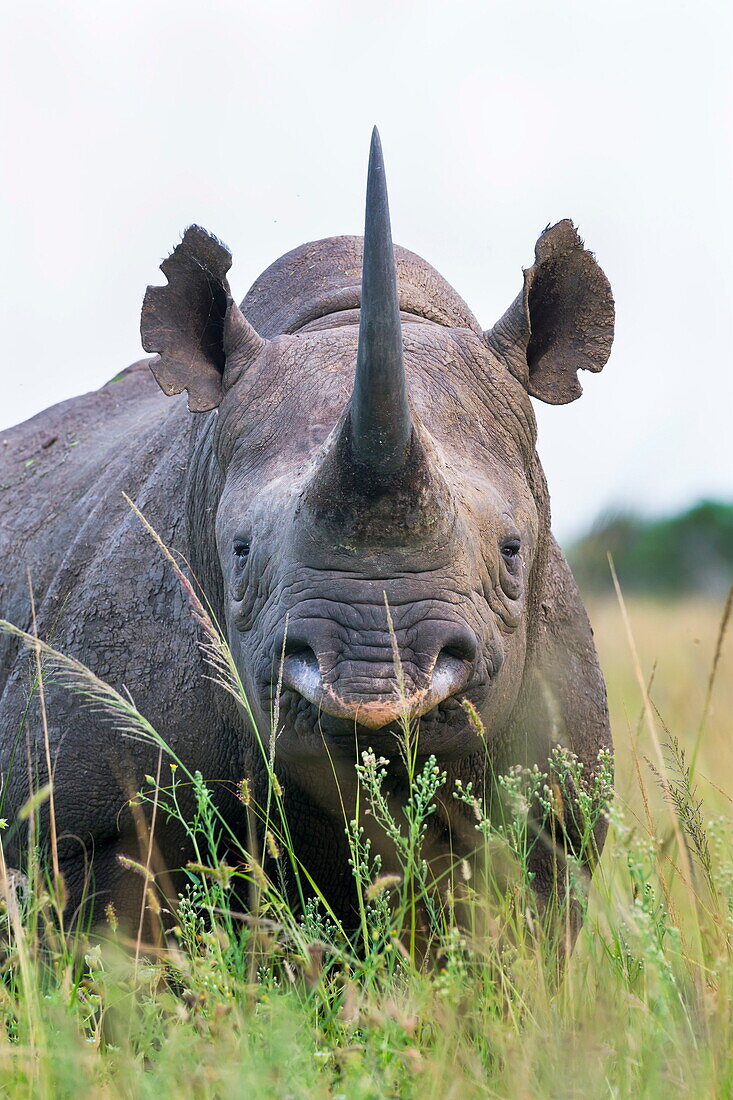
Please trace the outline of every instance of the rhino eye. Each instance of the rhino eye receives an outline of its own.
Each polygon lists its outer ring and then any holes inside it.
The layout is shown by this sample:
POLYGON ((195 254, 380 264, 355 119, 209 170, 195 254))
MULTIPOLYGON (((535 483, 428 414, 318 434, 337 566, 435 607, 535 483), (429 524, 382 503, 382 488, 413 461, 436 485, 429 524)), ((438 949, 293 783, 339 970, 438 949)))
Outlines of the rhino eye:
POLYGON ((509 539, 501 545, 501 555, 510 567, 516 565, 520 550, 520 543, 519 539, 509 539))
POLYGON ((250 553, 250 544, 242 540, 235 540, 233 548, 234 553, 237 564, 243 564, 247 559, 250 553))

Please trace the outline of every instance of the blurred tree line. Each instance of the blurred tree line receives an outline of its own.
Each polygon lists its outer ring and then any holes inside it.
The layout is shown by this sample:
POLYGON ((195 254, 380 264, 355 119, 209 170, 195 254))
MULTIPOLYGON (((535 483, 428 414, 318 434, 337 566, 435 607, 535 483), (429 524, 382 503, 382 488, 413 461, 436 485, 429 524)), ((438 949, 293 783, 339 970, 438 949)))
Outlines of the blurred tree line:
POLYGON ((668 518, 646 519, 632 512, 607 514, 596 521, 590 531, 568 548, 567 556, 581 591, 598 593, 612 591, 613 587, 607 555, 611 554, 623 591, 664 595, 686 592, 718 593, 727 590, 733 580, 733 503, 702 501, 684 512, 668 518))

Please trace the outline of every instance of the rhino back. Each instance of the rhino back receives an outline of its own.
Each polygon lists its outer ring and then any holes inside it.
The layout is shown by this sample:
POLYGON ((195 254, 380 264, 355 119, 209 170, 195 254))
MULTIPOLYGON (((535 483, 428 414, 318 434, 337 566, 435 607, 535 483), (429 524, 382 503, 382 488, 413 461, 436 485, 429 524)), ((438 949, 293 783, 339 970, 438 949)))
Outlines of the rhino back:
MULTIPOLYGON (((130 368, 99 390, 63 402, 0 435, 0 609, 4 617, 27 630, 32 623, 28 579, 32 582, 40 620, 53 612, 48 603, 63 603, 89 571, 90 561, 110 542, 121 515, 130 511, 122 496, 123 490, 135 498, 150 475, 151 466, 170 434, 169 409, 142 362, 130 368)), ((10 670, 3 660, 0 686, 10 670)), ((74 594, 86 602, 82 592, 74 594)))
MULTIPOLYGON (((0 614, 25 630, 33 624, 27 574, 33 583, 39 634, 63 653, 72 654, 120 691, 129 691, 139 709, 180 756, 193 765, 226 772, 232 757, 222 738, 211 736, 212 708, 202 669, 195 624, 178 580, 122 495, 132 498, 167 544, 188 557, 185 498, 192 422, 183 398, 170 402, 161 394, 143 362, 96 392, 60 404, 3 435, 0 510, 0 614)), ((109 720, 87 706, 77 695, 48 675, 45 690, 60 832, 99 841, 117 834, 120 809, 145 772, 154 770, 157 751, 114 732, 109 720)), ((26 738, 30 755, 36 759, 40 783, 45 781, 38 700, 30 688, 32 672, 27 653, 4 637, 0 675, 0 765, 4 779, 3 810, 12 814, 27 796, 28 778, 26 738)))

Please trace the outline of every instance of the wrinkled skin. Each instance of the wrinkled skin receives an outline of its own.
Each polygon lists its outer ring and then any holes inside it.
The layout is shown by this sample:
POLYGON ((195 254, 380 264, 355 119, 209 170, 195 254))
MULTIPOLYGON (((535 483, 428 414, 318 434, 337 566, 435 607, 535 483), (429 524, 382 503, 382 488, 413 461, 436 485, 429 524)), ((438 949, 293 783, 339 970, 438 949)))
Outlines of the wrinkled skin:
MULTIPOLYGON (((261 798, 262 771, 256 738, 227 696, 206 679, 196 628, 177 581, 120 494, 129 493, 164 540, 188 560, 225 628, 261 733, 268 741, 281 655, 285 653, 276 755, 296 850, 341 917, 354 923, 341 800, 353 805, 356 757, 369 746, 391 759, 388 787, 394 800, 404 797, 404 776, 395 738, 401 709, 385 601, 389 605, 411 714, 419 722, 419 754, 435 754, 450 776, 485 787, 486 750, 497 771, 516 763, 546 763, 553 743, 562 740, 594 775, 599 750, 610 746, 604 687, 587 620, 570 572, 552 537, 545 483, 535 450, 535 421, 528 391, 554 403, 578 396, 576 369, 600 369, 607 355, 610 297, 591 307, 580 276, 592 261, 564 222, 525 279, 525 290, 491 333, 484 333, 461 299, 423 260, 397 248, 404 357, 414 427, 405 485, 374 491, 343 454, 359 335, 360 238, 334 238, 295 250, 262 275, 239 309, 230 302, 221 324, 221 353, 182 354, 189 400, 163 397, 143 361, 98 391, 48 410, 1 437, 0 612, 23 629, 32 626, 25 567, 33 577, 39 633, 132 695, 139 708, 185 761, 214 784, 222 811, 237 834, 246 837, 244 812, 232 792, 246 774, 261 798), (531 370, 532 345, 559 346, 550 318, 558 314, 561 349, 531 370), (486 747, 460 704, 471 700, 486 726, 486 747), (582 345, 567 316, 591 315, 582 345), (573 270, 555 277, 548 265, 567 263, 573 270)), ((157 766, 157 751, 116 734, 65 689, 50 683, 46 692, 62 864, 73 910, 80 902, 91 858, 97 915, 111 899, 122 913, 137 914, 140 886, 116 859, 121 851, 139 857, 141 831, 126 801, 157 766)), ((29 656, 4 639, 0 677, 4 816, 13 816, 28 795, 29 756, 41 783, 46 780, 37 694, 29 695, 29 656)), ((164 289, 142 324, 158 381, 166 392, 180 392, 182 377, 165 374, 180 320, 164 289)), ((428 848, 436 861, 475 847, 474 824, 446 799, 432 822, 428 848)), ((159 862, 173 872, 190 858, 183 837, 168 824, 158 832, 159 862)), ((554 895, 552 846, 538 843, 533 859, 540 909, 554 895)), ((229 292, 216 249, 200 263, 229 292)), ((9 858, 22 862, 23 828, 13 823, 9 858)), ((198 229, 188 233, 180 249, 208 249, 198 229)))
MULTIPOLYGON (((308 486, 323 457, 303 450, 284 463, 276 440, 262 449, 260 433, 274 430, 267 400, 254 402, 260 371, 280 377, 285 398, 277 407, 277 418, 298 438, 308 438, 308 417, 316 400, 323 423, 335 425, 348 398, 358 333, 355 325, 275 341, 258 366, 227 393, 221 405, 217 441, 221 447, 236 436, 217 516, 217 545, 226 587, 228 633, 251 698, 269 714, 270 684, 276 671, 288 616, 286 648, 306 639, 315 648, 326 684, 335 697, 358 697, 363 711, 392 691, 395 674, 384 596, 391 609, 408 694, 420 688, 434 656, 444 645, 453 647, 466 668, 465 695, 498 727, 505 726, 518 696, 526 652, 525 588, 538 541, 537 507, 521 473, 532 455, 533 423, 528 397, 515 382, 517 407, 490 439, 481 424, 481 404, 492 401, 490 384, 456 415, 456 406, 431 401, 431 388, 453 362, 456 387, 467 388, 472 373, 491 378, 491 354, 474 333, 449 331, 433 324, 404 324, 407 367, 414 407, 437 443, 444 478, 460 469, 460 480, 453 478, 453 497, 435 530, 395 546, 388 515, 381 523, 369 501, 364 503, 365 521, 360 514, 327 525, 308 497, 308 486), (507 562, 499 552, 503 540, 521 537, 524 554, 507 562), (242 408, 250 408, 259 427, 255 439, 240 427, 242 408), (231 551, 236 538, 245 538, 252 550, 244 566, 231 551), (496 467, 496 447, 509 461, 490 481, 485 471, 496 467), (368 542, 359 533, 360 521, 370 524, 368 542)), ((464 714, 453 696, 450 704, 430 711, 421 724, 421 751, 449 758, 476 749, 464 714)), ((299 718, 279 737, 281 754, 299 759, 306 753, 321 757, 324 749, 316 706, 299 708, 299 718)), ((353 744, 354 717, 321 717, 321 730, 353 744)), ((367 738, 389 748, 391 736, 378 729, 367 738)))

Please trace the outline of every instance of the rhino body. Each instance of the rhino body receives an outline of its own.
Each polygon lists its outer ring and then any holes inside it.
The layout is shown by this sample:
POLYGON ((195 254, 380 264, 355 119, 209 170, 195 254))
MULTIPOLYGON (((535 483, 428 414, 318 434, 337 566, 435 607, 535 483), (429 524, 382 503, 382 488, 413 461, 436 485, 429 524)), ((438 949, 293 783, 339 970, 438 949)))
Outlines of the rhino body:
MULTIPOLYGON (((158 357, 136 363, 98 391, 65 402, 2 434, 0 446, 0 613, 25 630, 33 628, 28 576, 32 579, 39 634, 130 696, 179 757, 208 780, 235 835, 246 836, 245 811, 234 792, 245 775, 260 792, 264 774, 258 740, 229 697, 210 681, 186 594, 123 497, 131 497, 167 545, 188 562, 227 633, 262 735, 268 740, 280 661, 284 653, 276 758, 296 852, 340 916, 348 923, 354 906, 341 800, 354 797, 354 760, 369 747, 390 759, 390 796, 404 796, 404 776, 395 739, 403 709, 419 727, 419 755, 434 754, 450 776, 484 789, 488 757, 497 772, 519 763, 546 765, 554 741, 568 745, 592 777, 610 740, 604 687, 589 625, 571 574, 551 534, 547 491, 535 447, 535 422, 529 394, 557 404, 578 396, 577 368, 600 370, 611 350, 613 306, 607 281, 568 221, 543 233, 518 297, 495 328, 485 333, 463 301, 423 259, 391 244, 379 144, 372 149, 366 237, 336 237, 301 246, 271 265, 237 307, 226 280, 231 257, 216 239, 193 226, 163 267, 169 286, 149 289, 143 312, 143 344, 158 357), (404 679, 400 698, 385 601, 390 608, 404 679), (487 731, 485 745, 460 703, 471 700, 487 731)), ((97 915, 109 901, 132 916, 139 905, 139 885, 117 858, 122 851, 139 859, 141 835, 127 800, 158 765, 156 749, 116 734, 106 719, 52 680, 44 690, 52 755, 60 861, 73 910, 92 881, 97 915)), ((42 725, 27 652, 8 636, 0 638, 0 712, 3 815, 12 819, 35 785, 46 780, 42 725)), ((456 808, 441 807, 432 822, 431 851, 460 854, 476 845, 473 824, 456 808)), ((159 861, 173 871, 191 858, 184 836, 170 823, 158 827, 159 861)), ((540 906, 552 895, 555 858, 551 845, 537 844, 533 858, 540 906)), ((8 840, 9 859, 21 862, 26 828, 14 820, 8 840)))

